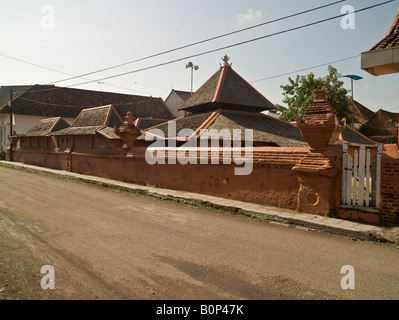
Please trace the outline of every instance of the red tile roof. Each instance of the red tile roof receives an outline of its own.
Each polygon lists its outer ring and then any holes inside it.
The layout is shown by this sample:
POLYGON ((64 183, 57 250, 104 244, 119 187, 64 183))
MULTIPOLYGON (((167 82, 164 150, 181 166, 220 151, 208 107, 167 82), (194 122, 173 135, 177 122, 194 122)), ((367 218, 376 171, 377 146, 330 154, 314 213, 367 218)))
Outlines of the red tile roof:
POLYGON ((395 47, 399 47, 399 11, 391 27, 388 32, 384 39, 383 39, 372 48, 370 49, 373 50, 377 50, 391 48, 395 47))
POLYGON ((366 107, 355 100, 353 100, 354 108, 353 117, 355 118, 356 122, 363 124, 367 123, 374 115, 375 113, 366 107))

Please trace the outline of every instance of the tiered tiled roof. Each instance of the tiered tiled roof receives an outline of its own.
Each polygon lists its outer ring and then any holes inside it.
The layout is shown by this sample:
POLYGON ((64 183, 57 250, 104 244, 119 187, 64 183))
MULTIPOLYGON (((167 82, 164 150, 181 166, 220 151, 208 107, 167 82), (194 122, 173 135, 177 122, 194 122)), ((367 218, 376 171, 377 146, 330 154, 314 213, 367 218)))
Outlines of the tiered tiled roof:
POLYGON ((220 114, 208 128, 211 133, 213 128, 219 131, 227 128, 233 138, 233 130, 237 129, 241 130, 241 141, 245 141, 245 129, 252 129, 253 137, 254 142, 261 142, 265 145, 285 147, 304 147, 308 146, 301 135, 300 131, 295 127, 288 123, 271 116, 260 113, 247 112, 228 110, 222 110, 220 114))
MULTIPOLYGON (((218 110, 213 112, 212 111, 190 115, 173 120, 176 129, 176 133, 183 129, 189 129, 195 131, 198 138, 201 138, 200 133, 200 129, 208 129, 209 134, 213 128, 219 133, 226 128, 230 132, 230 136, 233 137, 233 130, 237 129, 241 130, 241 140, 245 141, 245 129, 253 129, 253 139, 255 143, 259 142, 263 145, 286 147, 306 147, 309 145, 304 140, 299 130, 295 125, 261 113, 246 112, 230 110, 218 110)), ((346 126, 342 133, 343 140, 355 145, 361 144, 370 145, 377 143, 350 127, 346 126)), ((168 122, 154 127, 162 131, 165 138, 175 138, 168 135, 168 122)), ((144 133, 139 140, 146 138, 144 133)))
MULTIPOLYGON (((262 111, 275 109, 274 105, 251 86, 233 70, 227 62, 228 58, 224 57, 225 64, 190 98, 179 108, 192 113, 187 116, 172 120, 177 134, 185 128, 194 131, 197 138, 201 138, 201 129, 208 129, 208 133, 215 129, 219 133, 223 130, 228 130, 233 138, 233 129, 241 129, 241 141, 245 140, 245 129, 253 129, 253 140, 255 145, 289 147, 309 147, 308 143, 304 140, 300 131, 296 126, 274 117, 263 114, 262 111)), ((358 136, 348 129, 343 134, 348 140, 357 143, 362 141, 370 144, 371 142, 358 136)), ((164 138, 177 138, 169 136, 169 122, 150 128, 162 130, 164 138)), ((139 139, 145 139, 145 133, 139 139)))
MULTIPOLYGON (((286 122, 264 114, 245 111, 240 111, 224 109, 219 110, 193 114, 173 120, 177 134, 184 129, 188 129, 196 132, 197 138, 201 139, 201 129, 207 129, 207 133, 218 132, 222 132, 222 130, 228 130, 232 138, 233 136, 233 130, 237 129, 241 130, 241 141, 245 141, 245 129, 253 129, 253 139, 255 143, 259 142, 265 145, 287 147, 293 146, 300 147, 305 147, 309 145, 304 141, 298 128, 286 122)), ((168 122, 153 128, 161 130, 166 138, 176 138, 168 136, 168 122)), ((206 135, 211 139, 216 137, 206 135)), ((142 135, 141 139, 145 138, 142 135)))
POLYGON ((276 107, 253 87, 232 69, 232 67, 225 60, 225 64, 206 82, 178 109, 195 113, 211 110, 215 110, 220 108, 254 112, 260 112, 268 110, 275 109, 276 107))

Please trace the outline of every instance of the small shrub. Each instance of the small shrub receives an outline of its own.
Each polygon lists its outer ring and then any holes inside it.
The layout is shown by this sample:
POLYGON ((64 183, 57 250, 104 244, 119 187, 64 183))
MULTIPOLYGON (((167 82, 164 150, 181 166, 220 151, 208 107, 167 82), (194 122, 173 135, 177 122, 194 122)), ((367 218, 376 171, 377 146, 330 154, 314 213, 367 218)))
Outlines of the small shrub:
POLYGON ((6 152, 2 151, 0 151, 0 160, 5 160, 6 158, 6 152))
POLYGON ((326 211, 325 216, 331 218, 339 218, 339 214, 337 209, 330 209, 326 211))

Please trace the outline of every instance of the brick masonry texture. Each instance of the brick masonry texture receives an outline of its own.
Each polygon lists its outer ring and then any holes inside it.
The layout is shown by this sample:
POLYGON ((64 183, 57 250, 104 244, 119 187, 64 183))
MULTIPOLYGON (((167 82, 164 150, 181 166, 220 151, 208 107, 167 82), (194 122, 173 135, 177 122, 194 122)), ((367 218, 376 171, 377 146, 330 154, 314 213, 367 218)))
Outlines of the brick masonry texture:
POLYGON ((384 155, 382 158, 381 173, 381 188, 380 211, 381 217, 383 221, 392 223, 399 224, 399 159, 393 159, 388 157, 384 155))

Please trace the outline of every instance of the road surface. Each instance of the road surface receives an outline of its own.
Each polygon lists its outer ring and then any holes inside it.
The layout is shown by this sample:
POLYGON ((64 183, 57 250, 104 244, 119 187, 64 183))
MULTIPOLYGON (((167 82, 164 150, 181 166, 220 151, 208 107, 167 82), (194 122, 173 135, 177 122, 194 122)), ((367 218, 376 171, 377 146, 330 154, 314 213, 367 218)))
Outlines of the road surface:
POLYGON ((0 167, 0 299, 137 299, 152 300, 169 299, 176 300, 199 299, 211 300, 230 299, 274 300, 313 299, 399 299, 399 251, 396 245, 354 240, 342 236, 274 223, 258 221, 248 217, 206 210, 126 193, 62 179, 8 168, 0 167), (341 273, 342 266, 351 266, 354 270, 341 273), (344 290, 341 283, 355 287, 344 290), (42 270, 43 265, 52 268, 42 270), (48 289, 51 283, 55 289, 48 289))

